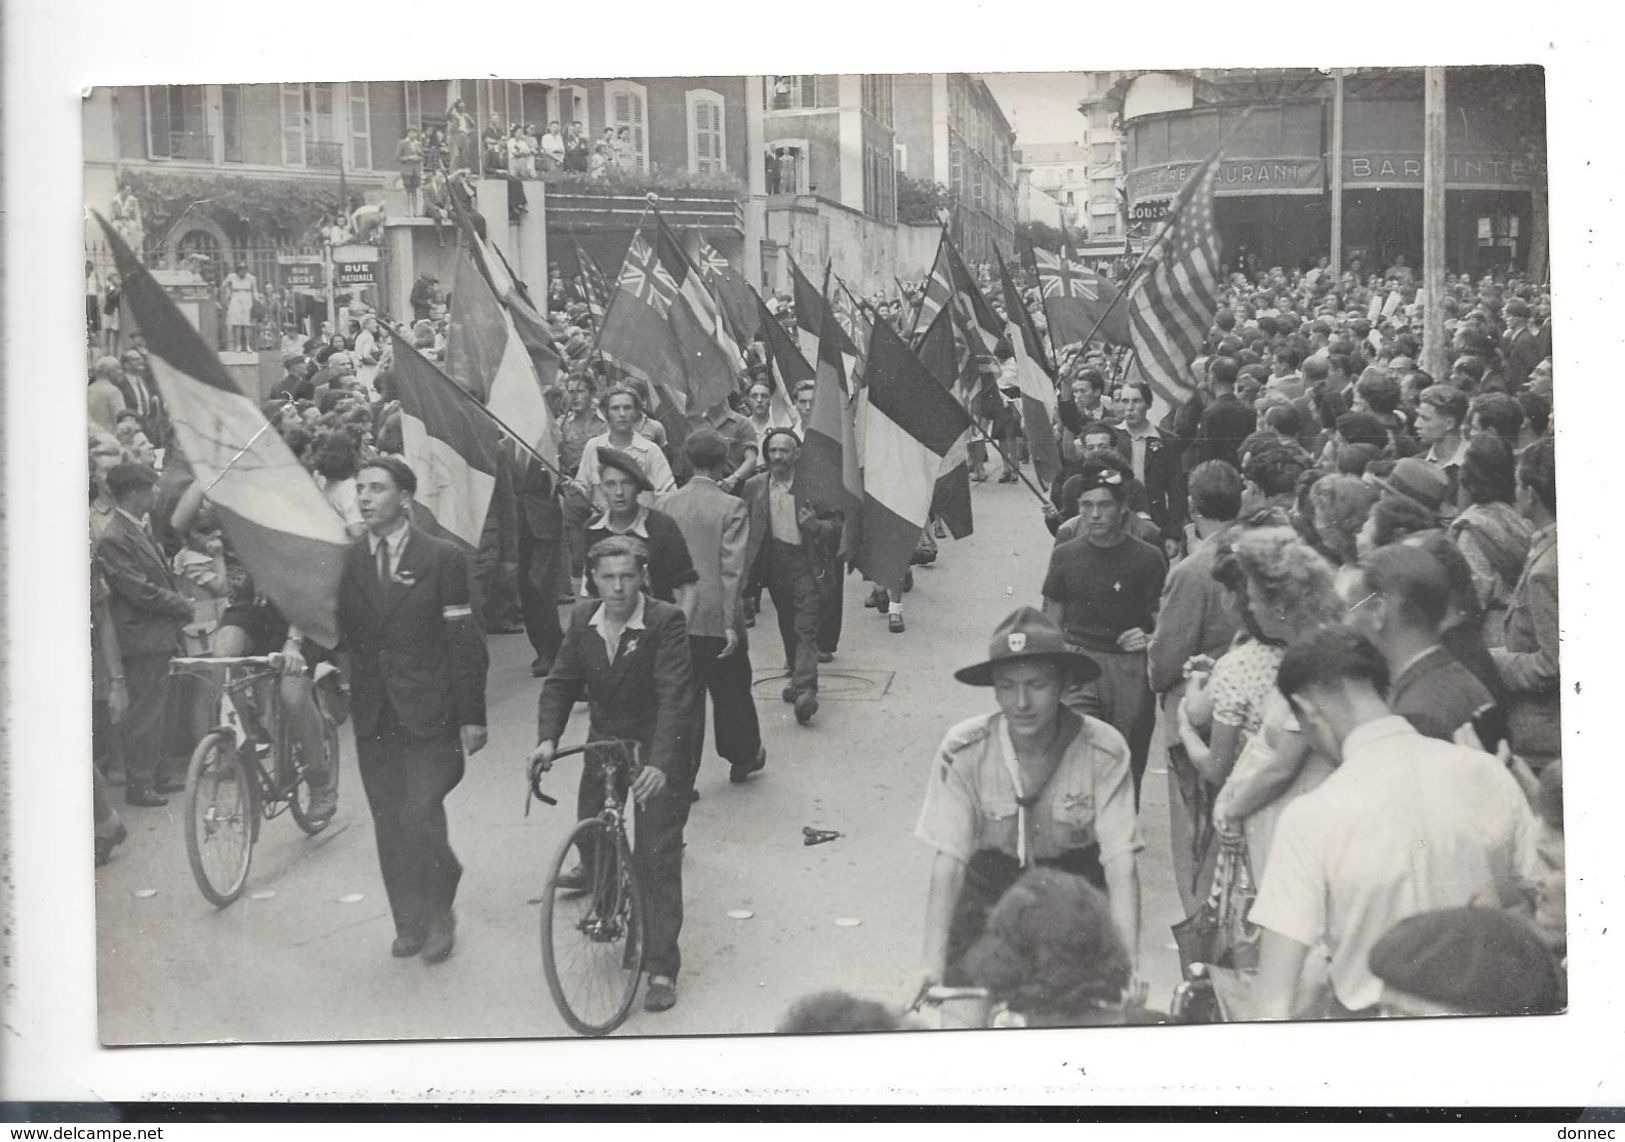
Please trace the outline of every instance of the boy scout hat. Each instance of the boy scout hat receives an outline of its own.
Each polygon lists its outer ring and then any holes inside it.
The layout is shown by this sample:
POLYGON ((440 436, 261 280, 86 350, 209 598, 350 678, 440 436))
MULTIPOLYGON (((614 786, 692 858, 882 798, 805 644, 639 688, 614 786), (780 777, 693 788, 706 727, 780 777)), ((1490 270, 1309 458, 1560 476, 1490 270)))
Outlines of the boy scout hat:
POLYGON ((613 468, 626 474, 642 492, 650 492, 654 490, 652 483, 634 458, 626 453, 615 449, 600 447, 597 453, 598 461, 601 468, 613 468))
POLYGON ((1054 661, 1080 685, 1100 677, 1101 670, 1092 658, 1069 647, 1060 628, 1040 610, 1023 605, 999 624, 990 643, 988 660, 955 671, 956 680, 974 686, 991 686, 994 680, 994 669, 997 664, 1036 659, 1054 661))

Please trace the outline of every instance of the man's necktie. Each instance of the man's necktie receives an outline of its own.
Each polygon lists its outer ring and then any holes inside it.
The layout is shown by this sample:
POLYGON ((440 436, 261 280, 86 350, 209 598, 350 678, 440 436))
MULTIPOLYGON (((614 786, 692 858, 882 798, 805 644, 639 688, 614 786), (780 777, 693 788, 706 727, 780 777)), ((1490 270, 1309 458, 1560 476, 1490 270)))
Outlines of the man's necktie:
POLYGON ((386 590, 390 580, 390 574, 389 551, 387 541, 379 541, 377 548, 377 565, 380 584, 386 590))

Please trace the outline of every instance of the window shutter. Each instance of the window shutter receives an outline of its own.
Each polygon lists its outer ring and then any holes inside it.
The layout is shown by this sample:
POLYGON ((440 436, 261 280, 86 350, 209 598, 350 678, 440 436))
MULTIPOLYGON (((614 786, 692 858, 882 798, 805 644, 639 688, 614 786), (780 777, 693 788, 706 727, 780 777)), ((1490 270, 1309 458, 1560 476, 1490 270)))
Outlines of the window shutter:
POLYGON ((169 98, 167 87, 147 87, 146 92, 148 115, 148 131, 149 155, 153 158, 168 158, 171 153, 169 98))
POLYGON ((349 102, 352 160, 356 168, 366 170, 372 169, 372 155, 370 121, 370 103, 368 87, 363 81, 349 84, 349 102))
POLYGON ((634 153, 638 159, 640 166, 646 165, 644 161, 646 152, 644 130, 644 98, 640 92, 629 92, 628 99, 631 134, 634 153))
POLYGON ((304 139, 304 94, 301 84, 282 84, 281 89, 281 105, 283 161, 286 166, 305 166, 304 139))
POLYGON ((801 107, 810 108, 817 106, 816 85, 816 76, 810 75, 800 76, 801 88, 801 107))

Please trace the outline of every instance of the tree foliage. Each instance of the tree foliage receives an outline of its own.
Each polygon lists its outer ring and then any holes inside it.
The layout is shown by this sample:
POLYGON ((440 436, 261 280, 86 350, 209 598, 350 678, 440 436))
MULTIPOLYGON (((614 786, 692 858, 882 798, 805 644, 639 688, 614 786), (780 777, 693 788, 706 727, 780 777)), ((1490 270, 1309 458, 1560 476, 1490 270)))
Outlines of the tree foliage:
POLYGON ((251 235, 265 239, 299 241, 316 227, 325 213, 337 211, 341 206, 338 182, 313 179, 251 180, 222 173, 200 174, 131 170, 124 174, 142 205, 144 230, 151 239, 160 239, 190 209, 205 215, 241 242, 251 235))
POLYGON ((955 202, 952 192, 940 183, 914 179, 900 171, 897 176, 896 200, 898 221, 903 223, 935 222, 939 219, 938 211, 944 209, 952 210, 955 202))

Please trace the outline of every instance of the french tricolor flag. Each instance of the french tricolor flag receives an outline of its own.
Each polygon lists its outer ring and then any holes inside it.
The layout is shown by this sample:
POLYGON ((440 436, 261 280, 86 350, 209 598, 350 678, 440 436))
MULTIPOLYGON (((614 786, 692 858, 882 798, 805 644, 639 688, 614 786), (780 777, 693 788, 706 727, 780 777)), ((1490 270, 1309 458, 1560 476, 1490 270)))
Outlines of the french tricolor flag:
POLYGON ((329 649, 338 642, 336 601, 348 539, 341 519, 280 436, 266 421, 257 402, 240 390, 221 363, 107 221, 97 216, 116 258, 130 312, 147 341, 152 372, 169 411, 176 443, 196 476, 208 489, 208 498, 235 553, 288 622, 329 649))
POLYGON ((855 563, 868 579, 893 590, 900 590, 917 542, 928 521, 937 483, 950 453, 971 426, 968 412, 942 386, 887 323, 877 322, 873 327, 866 361, 867 395, 862 428, 863 490, 861 542, 855 563))

